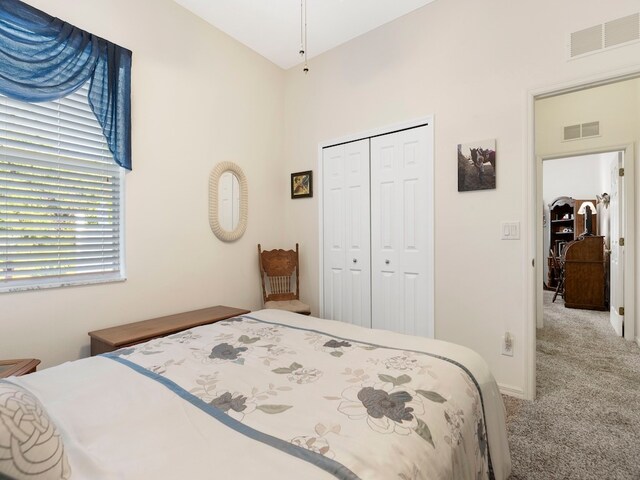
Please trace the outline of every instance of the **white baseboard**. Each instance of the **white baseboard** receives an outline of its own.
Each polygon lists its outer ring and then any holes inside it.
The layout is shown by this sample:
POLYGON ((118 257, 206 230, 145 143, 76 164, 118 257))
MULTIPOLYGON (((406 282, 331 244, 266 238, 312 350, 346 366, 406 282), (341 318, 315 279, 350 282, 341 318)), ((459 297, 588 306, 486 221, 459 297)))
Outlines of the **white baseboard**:
POLYGON ((506 385, 502 384, 498 384, 500 392, 505 395, 510 396, 521 399, 525 399, 524 391, 520 388, 506 385))

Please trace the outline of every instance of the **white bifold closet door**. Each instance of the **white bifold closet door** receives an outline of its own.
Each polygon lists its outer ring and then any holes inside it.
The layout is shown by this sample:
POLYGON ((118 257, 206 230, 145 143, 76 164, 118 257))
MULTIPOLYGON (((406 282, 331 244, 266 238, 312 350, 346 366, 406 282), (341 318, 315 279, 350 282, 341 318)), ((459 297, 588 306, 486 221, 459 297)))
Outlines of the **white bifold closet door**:
POLYGON ((323 149, 323 317, 364 326, 385 329, 409 334, 433 337, 433 126, 426 125, 323 149))
POLYGON ((343 321, 371 328, 370 236, 369 183, 369 139, 366 139, 323 149, 323 297, 325 318, 343 321))
POLYGON ((371 138, 371 197, 372 319, 373 328, 388 329, 408 334, 433 337, 433 266, 430 253, 433 247, 432 190, 431 172, 432 132, 429 125, 371 138))

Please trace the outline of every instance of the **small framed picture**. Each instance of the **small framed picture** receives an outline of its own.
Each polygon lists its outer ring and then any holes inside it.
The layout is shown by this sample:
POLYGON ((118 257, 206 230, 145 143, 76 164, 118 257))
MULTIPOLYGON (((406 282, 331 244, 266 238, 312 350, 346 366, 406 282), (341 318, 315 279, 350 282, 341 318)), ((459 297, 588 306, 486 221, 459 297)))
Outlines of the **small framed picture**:
POLYGON ((458 191, 461 192, 492 189, 496 189, 496 139, 472 142, 465 144, 458 144, 457 148, 458 166, 458 191))
POLYGON ((304 171, 304 172, 291 173, 291 199, 299 198, 312 197, 313 195, 312 171, 304 171))

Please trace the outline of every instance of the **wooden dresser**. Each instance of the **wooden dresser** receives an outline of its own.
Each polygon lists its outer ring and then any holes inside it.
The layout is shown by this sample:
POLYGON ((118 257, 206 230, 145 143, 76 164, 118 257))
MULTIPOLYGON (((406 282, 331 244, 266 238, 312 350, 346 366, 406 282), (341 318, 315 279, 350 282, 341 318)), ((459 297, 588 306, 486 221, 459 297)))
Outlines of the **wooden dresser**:
POLYGON ((564 253, 564 298, 566 307, 571 308, 598 310, 607 310, 606 280, 607 272, 607 263, 604 252, 604 236, 586 236, 568 244, 564 253))
POLYGON ((91 339, 91 356, 113 351, 125 347, 130 346, 199 326, 208 324, 249 313, 251 311, 232 307, 222 306, 216 306, 198 310, 171 315, 89 332, 91 339))

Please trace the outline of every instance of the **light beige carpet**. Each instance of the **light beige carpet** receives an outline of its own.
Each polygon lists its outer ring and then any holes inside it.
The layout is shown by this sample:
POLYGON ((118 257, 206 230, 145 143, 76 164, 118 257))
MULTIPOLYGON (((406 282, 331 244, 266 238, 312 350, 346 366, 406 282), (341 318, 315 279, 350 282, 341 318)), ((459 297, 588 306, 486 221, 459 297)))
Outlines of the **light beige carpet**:
POLYGON ((537 349, 537 399, 532 403, 504 396, 507 409, 507 424, 513 467, 511 479, 547 480, 552 479, 640 479, 640 350, 636 344, 616 336, 609 322, 608 313, 564 308, 561 297, 552 305, 553 292, 545 292, 544 328, 538 330, 537 349))

